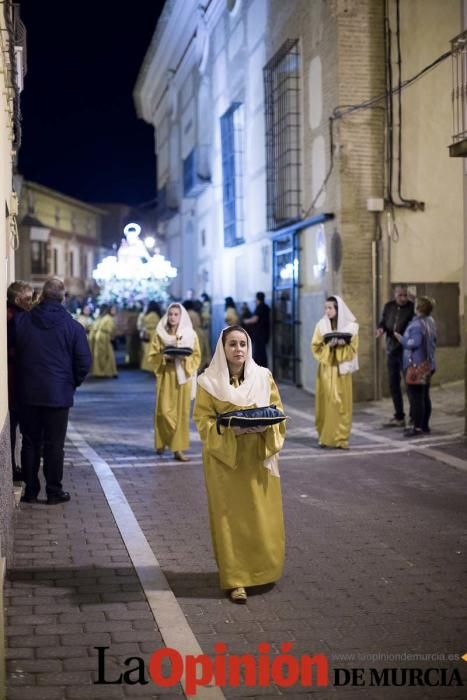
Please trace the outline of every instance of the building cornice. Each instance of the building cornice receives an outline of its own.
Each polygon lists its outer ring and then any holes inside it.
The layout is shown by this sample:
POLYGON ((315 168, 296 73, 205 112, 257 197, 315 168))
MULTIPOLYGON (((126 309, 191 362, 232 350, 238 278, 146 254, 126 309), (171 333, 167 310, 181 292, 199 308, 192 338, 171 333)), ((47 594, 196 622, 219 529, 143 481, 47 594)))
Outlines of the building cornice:
POLYGON ((206 28, 209 36, 226 6, 226 0, 208 0, 204 6, 195 0, 190 3, 185 0, 173 0, 166 13, 161 16, 150 45, 143 62, 134 91, 134 99, 138 115, 149 123, 153 123, 155 113, 165 101, 170 73, 176 88, 180 87, 184 78, 193 64, 197 55, 191 46, 196 35, 199 19, 199 8, 205 9, 204 19, 206 28), (159 27, 161 20, 163 24, 159 27))
POLYGON ((56 199, 60 200, 66 203, 86 210, 99 215, 107 216, 108 212, 95 206, 61 193, 45 186, 31 181, 24 180, 22 186, 26 189, 32 190, 50 197, 56 199))

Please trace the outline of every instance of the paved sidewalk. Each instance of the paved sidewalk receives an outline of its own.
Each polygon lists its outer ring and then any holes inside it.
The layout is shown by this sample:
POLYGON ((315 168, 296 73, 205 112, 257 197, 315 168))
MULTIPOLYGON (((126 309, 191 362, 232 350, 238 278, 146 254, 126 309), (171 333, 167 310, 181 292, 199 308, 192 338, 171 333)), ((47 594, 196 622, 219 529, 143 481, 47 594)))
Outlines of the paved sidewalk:
MULTIPOLYGON (((462 433, 463 386, 452 385, 433 390, 433 433, 409 445, 399 431, 381 429, 382 420, 391 415, 389 401, 356 406, 350 452, 318 449, 312 421, 313 398, 292 387, 281 387, 290 418, 281 469, 287 537, 287 557, 284 578, 268 591, 257 590, 245 606, 234 606, 219 589, 210 540, 199 441, 193 426, 190 464, 181 464, 154 454, 152 424, 155 385, 150 375, 127 371, 114 381, 88 381, 79 393, 71 418, 77 441, 67 443, 65 482, 73 501, 59 506, 21 504, 17 519, 14 563, 7 586, 9 700, 150 697, 184 697, 181 685, 165 689, 153 684, 93 685, 98 677, 97 646, 107 646, 106 678, 114 680, 127 669, 125 658, 137 656, 148 662, 152 652, 164 646, 166 593, 151 584, 163 570, 181 615, 205 653, 212 654, 215 642, 225 642, 230 653, 257 654, 258 643, 269 643, 273 654, 280 652, 282 642, 293 642, 292 655, 322 653, 328 656, 331 668, 427 667, 457 669, 467 686, 467 662, 435 659, 400 661, 389 655, 467 653, 465 584, 467 571, 466 446, 462 433), (152 552, 146 567, 135 546, 138 532, 123 541, 128 528, 126 501, 152 552), (442 459, 459 461, 455 468, 442 459)), ((340 694, 345 698, 384 699, 464 698, 467 687, 349 687, 308 688, 271 686, 267 688, 224 688, 225 697, 309 697, 326 700, 340 694)), ((197 697, 215 697, 209 689, 197 697)))

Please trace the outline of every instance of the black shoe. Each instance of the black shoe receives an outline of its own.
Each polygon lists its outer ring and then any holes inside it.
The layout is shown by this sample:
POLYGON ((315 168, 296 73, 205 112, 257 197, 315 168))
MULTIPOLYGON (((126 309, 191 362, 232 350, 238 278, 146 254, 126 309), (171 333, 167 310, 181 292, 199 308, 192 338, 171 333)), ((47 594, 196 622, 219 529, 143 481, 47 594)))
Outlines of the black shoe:
POLYGON ((36 498, 38 497, 22 495, 20 499, 21 502, 32 504, 34 503, 38 503, 38 499, 36 498))
POLYGON ((404 437, 407 438, 415 438, 423 436, 423 431, 419 429, 411 428, 413 429, 408 429, 404 431, 404 437))
POLYGON ((53 505, 62 503, 70 501, 71 497, 69 493, 64 491, 47 497, 47 504, 49 505, 53 505))
POLYGON ((428 427, 425 428, 423 428, 422 431, 424 434, 429 434, 431 433, 431 429, 428 427))

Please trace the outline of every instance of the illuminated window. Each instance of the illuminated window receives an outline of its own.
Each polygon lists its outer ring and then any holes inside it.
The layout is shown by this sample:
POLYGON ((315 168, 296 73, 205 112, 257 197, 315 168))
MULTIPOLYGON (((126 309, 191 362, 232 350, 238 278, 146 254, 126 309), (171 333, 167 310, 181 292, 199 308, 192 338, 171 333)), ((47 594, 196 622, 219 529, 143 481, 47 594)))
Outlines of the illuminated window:
POLYGON ((243 243, 244 239, 244 233, 243 229, 244 219, 243 178, 244 128, 244 112, 242 103, 234 103, 221 118, 221 139, 222 155, 223 189, 224 237, 224 247, 231 247, 243 243))
POLYGON ((266 138, 267 196, 267 221, 269 230, 275 230, 301 218, 300 145, 300 57, 298 41, 288 40, 281 48, 264 69, 266 138))

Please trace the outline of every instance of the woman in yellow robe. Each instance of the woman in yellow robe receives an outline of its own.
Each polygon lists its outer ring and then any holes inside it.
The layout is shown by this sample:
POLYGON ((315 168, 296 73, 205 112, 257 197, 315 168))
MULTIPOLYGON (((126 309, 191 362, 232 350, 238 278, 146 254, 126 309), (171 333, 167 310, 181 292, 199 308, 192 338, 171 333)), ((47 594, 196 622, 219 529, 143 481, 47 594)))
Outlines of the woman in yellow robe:
POLYGON ((112 341, 115 335, 116 329, 114 318, 117 308, 113 306, 103 305, 100 310, 100 314, 98 318, 91 327, 89 339, 92 356, 92 363, 91 374, 95 377, 118 377, 115 356, 112 341))
POLYGON ((140 315, 138 322, 138 328, 140 335, 142 347, 141 355, 140 368, 142 371, 152 372, 153 368, 148 361, 148 357, 151 349, 156 329, 161 317, 161 311, 159 305, 156 301, 150 301, 145 313, 140 315))
POLYGON ((282 409, 279 393, 269 370, 258 366, 252 359, 251 340, 245 330, 238 325, 224 330, 220 336, 212 362, 208 368, 198 379, 198 389, 193 416, 203 443, 204 474, 207 491, 212 541, 222 589, 231 589, 230 596, 234 602, 247 602, 245 587, 267 584, 279 579, 283 570, 285 542, 281 490, 278 467, 278 455, 284 443, 285 422, 260 429, 221 428, 221 436, 216 429, 216 415, 241 408, 267 406, 273 404, 282 409))
POLYGON ((174 452, 175 459, 185 462, 190 460, 183 452, 189 448, 189 435, 190 403, 196 389, 196 371, 200 363, 200 351, 198 339, 193 329, 189 316, 181 304, 176 303, 170 305, 157 326, 148 358, 148 362, 155 373, 157 385, 157 393, 155 413, 155 447, 158 454, 163 454, 166 445, 174 452), (174 359, 164 355, 164 347, 175 346, 192 348, 193 352, 191 356, 174 359))
POLYGON ((358 369, 358 325, 353 314, 340 297, 332 296, 325 301, 325 314, 316 326, 311 345, 311 351, 318 363, 315 403, 315 417, 320 446, 347 449, 351 430, 352 418, 352 373, 358 369), (333 338, 326 343, 326 335, 334 332, 351 334, 350 344, 343 339, 333 338))

